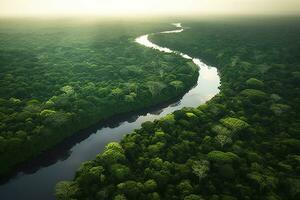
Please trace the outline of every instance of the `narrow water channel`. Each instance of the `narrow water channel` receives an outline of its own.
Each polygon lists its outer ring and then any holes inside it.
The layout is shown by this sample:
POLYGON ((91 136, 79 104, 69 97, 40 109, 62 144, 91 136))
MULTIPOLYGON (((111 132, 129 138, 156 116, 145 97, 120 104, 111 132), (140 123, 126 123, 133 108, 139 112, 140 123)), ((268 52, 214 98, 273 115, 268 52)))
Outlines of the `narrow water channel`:
MULTIPOLYGON (((146 47, 166 53, 174 53, 180 55, 184 58, 193 61, 199 68, 199 76, 196 86, 189 91, 177 102, 166 106, 153 108, 149 111, 134 114, 109 125, 105 125, 91 132, 87 133, 88 137, 77 138, 77 141, 72 143, 61 149, 52 151, 53 154, 64 154, 55 157, 55 161, 47 162, 47 159, 52 155, 44 155, 44 160, 39 161, 39 167, 34 166, 34 170, 27 166, 27 170, 22 170, 15 176, 8 181, 0 185, 0 200, 34 200, 38 199, 45 200, 49 200, 54 199, 54 187, 56 183, 62 180, 71 180, 74 176, 76 170, 82 162, 93 159, 98 153, 102 152, 106 144, 113 141, 119 141, 127 134, 136 129, 140 128, 142 123, 146 121, 152 121, 184 107, 196 107, 206 102, 219 92, 218 88, 220 84, 220 80, 216 68, 208 66, 198 58, 193 58, 186 54, 163 47, 157 45, 148 40, 148 35, 144 35, 137 38, 136 42, 146 47)), ((174 23, 175 30, 159 32, 154 34, 180 34, 184 29, 180 23, 174 23)))

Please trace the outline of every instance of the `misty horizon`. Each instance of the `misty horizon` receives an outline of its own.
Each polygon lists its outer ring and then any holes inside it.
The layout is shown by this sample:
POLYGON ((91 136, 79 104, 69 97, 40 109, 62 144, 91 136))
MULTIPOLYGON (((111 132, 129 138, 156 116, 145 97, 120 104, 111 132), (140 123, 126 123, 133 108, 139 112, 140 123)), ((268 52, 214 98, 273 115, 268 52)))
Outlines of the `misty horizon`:
POLYGON ((300 7, 300 1, 294 0, 183 0, 166 0, 162 2, 158 0, 109 0, 91 0, 87 1, 79 0, 27 0, 0 0, 0 17, 73 17, 77 16, 81 17, 86 16, 113 17, 124 16, 128 17, 143 16, 189 16, 212 15, 299 15, 300 7))

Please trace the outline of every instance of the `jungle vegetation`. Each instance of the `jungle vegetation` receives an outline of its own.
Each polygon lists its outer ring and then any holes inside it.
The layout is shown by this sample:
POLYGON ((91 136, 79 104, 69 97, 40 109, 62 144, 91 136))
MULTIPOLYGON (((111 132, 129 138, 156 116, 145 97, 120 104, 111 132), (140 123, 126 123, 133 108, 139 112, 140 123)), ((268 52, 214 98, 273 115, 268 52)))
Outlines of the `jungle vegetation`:
POLYGON ((245 20, 201 21, 190 21, 184 23, 189 29, 179 34, 157 35, 150 38, 156 43, 203 59, 207 63, 218 67, 221 79, 220 93, 207 103, 196 108, 184 108, 153 122, 145 122, 141 128, 128 135, 119 143, 111 143, 93 160, 85 162, 78 170, 73 180, 58 183, 56 187, 56 196, 58 200, 67 199, 89 200, 94 199, 133 200, 137 199, 150 200, 166 199, 171 200, 252 200, 293 200, 300 199, 300 87, 300 30, 299 19, 243 19, 245 20))
POLYGON ((90 22, 60 21, 0 20, 0 160, 0 177, 13 169, 15 165, 30 158, 51 147, 80 130, 115 115, 128 112, 155 105, 181 96, 196 83, 198 75, 198 68, 179 56, 171 54, 167 55, 144 47, 134 42, 135 38, 146 32, 165 29, 170 25, 141 24, 116 22, 90 22))

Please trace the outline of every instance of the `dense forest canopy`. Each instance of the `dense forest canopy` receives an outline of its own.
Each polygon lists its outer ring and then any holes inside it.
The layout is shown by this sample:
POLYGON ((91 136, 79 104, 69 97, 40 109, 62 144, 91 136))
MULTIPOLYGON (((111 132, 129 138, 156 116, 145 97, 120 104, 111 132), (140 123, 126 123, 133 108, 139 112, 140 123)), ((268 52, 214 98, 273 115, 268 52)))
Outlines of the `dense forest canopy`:
POLYGON ((118 114, 133 111, 170 100, 182 95, 196 83, 198 74, 198 68, 179 56, 172 54, 163 54, 144 47, 134 42, 135 37, 147 32, 166 29, 171 25, 157 25, 153 23, 143 23, 108 21, 99 22, 93 21, 88 22, 72 20, 59 22, 55 20, 11 20, 0 20, 0 176, 5 175, 17 164, 32 157, 49 148, 81 129, 118 114))
POLYGON ((299 116, 300 102, 300 30, 299 19, 258 19, 250 20, 192 21, 183 23, 188 29, 180 34, 168 35, 156 35, 150 38, 156 43, 203 59, 208 63, 218 66, 222 83, 220 93, 206 104, 196 108, 185 108, 156 121, 144 123, 141 128, 128 135, 119 143, 108 144, 105 150, 93 160, 83 163, 72 181, 58 183, 56 187, 56 199, 111 199, 118 200, 133 199, 204 200, 240 200, 259 199, 278 200, 282 199, 295 200, 300 198, 300 120, 299 116))

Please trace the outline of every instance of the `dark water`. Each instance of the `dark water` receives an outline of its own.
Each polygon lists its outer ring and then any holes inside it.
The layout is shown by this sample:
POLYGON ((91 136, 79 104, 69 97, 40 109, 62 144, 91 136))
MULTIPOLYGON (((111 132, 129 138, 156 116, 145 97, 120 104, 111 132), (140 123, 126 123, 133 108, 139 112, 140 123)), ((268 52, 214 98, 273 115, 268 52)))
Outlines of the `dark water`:
MULTIPOLYGON (((106 144, 113 141, 120 141, 126 134, 131 132, 135 129, 140 128, 142 123, 146 121, 152 121, 184 107, 196 107, 206 102, 219 92, 218 88, 220 83, 216 68, 207 66, 197 58, 192 58, 185 54, 179 52, 175 52, 167 48, 160 47, 152 43, 148 39, 148 35, 144 35, 135 40, 142 45, 167 53, 175 53, 194 62, 199 67, 200 73, 198 78, 197 85, 188 92, 178 101, 169 105, 157 107, 147 111, 130 115, 125 115, 113 120, 109 120, 100 127, 92 127, 88 130, 69 139, 52 150, 44 154, 28 164, 23 166, 15 176, 0 185, 0 200, 29 200, 33 199, 48 200, 54 199, 54 187, 56 183, 62 180, 71 180, 74 176, 75 172, 83 161, 94 159, 98 153, 102 152, 106 144)), ((178 23, 173 25, 179 29, 161 32, 160 34, 179 34, 185 29, 178 23)))

